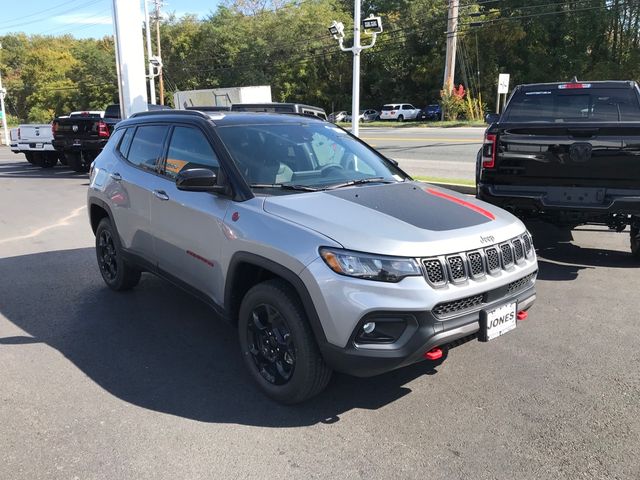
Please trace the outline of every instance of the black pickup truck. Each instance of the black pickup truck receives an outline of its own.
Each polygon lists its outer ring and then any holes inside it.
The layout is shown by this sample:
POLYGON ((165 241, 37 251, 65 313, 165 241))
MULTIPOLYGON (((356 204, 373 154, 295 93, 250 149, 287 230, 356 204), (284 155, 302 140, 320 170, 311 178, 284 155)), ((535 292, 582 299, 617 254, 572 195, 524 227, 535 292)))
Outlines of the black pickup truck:
POLYGON ((569 228, 585 224, 605 225, 616 231, 623 231, 630 225, 632 254, 640 259, 640 89, 634 81, 574 82, 566 83, 531 84, 516 87, 502 116, 488 120, 493 122, 486 131, 483 147, 478 153, 476 169, 477 198, 507 209, 524 219, 535 217, 569 228))
POLYGON ((86 172, 95 158, 102 150, 106 144, 116 123, 120 121, 120 110, 119 105, 111 105, 103 112, 90 111, 74 112, 68 116, 58 117, 52 122, 53 142, 54 148, 63 155, 68 166, 78 172, 86 172))

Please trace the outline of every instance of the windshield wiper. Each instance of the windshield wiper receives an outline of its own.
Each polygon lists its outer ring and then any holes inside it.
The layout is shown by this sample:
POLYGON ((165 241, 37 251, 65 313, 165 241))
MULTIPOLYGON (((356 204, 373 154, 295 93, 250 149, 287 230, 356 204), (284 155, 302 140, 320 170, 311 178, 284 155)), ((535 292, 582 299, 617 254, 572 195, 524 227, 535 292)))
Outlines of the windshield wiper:
POLYGON ((319 191, 319 189, 317 188, 301 185, 274 184, 266 184, 254 183, 249 185, 252 188, 276 188, 286 190, 309 191, 319 191))
POLYGON ((364 184, 371 183, 386 183, 384 184, 392 183, 396 183, 395 181, 387 180, 383 177, 369 177, 360 179, 347 181, 342 183, 331 185, 325 188, 327 190, 342 188, 351 186, 364 184))

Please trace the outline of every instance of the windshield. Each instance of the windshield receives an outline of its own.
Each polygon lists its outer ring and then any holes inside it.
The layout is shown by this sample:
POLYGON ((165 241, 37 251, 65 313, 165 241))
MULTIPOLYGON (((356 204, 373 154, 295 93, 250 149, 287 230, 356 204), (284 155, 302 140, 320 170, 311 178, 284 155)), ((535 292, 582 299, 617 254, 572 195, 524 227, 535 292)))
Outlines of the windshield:
POLYGON ((505 120, 513 122, 575 122, 640 121, 640 105, 633 89, 575 88, 577 89, 529 91, 515 94, 509 103, 505 120))
POLYGON ((242 125, 218 127, 218 131, 238 168, 248 183, 255 188, 277 187, 306 187, 313 190, 342 186, 346 183, 385 182, 396 182, 405 180, 407 176, 380 155, 338 127, 322 123, 312 124, 289 124, 242 125))

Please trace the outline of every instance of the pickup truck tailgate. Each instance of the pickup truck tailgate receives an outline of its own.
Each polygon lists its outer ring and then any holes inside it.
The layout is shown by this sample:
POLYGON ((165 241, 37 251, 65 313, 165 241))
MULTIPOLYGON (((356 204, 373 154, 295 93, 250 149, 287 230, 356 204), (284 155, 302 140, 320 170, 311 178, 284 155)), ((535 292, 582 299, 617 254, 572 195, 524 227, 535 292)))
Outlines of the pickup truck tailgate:
POLYGON ((599 186, 604 185, 615 188, 637 188, 640 184, 640 123, 626 124, 588 125, 581 123, 572 125, 534 126, 502 125, 497 137, 496 162, 493 175, 495 183, 511 183, 519 176, 518 184, 531 185, 578 186, 599 186))

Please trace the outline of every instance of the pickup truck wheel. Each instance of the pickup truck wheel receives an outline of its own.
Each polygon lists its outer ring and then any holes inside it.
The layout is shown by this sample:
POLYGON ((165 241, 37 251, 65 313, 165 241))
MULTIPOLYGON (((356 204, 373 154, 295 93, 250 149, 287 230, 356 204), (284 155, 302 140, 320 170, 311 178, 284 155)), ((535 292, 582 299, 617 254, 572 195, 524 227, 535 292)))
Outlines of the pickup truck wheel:
POLYGON ((103 218, 98 225, 96 232, 96 255, 101 274, 108 287, 116 291, 122 291, 130 289, 137 285, 141 276, 141 271, 127 263, 123 257, 121 244, 117 233, 108 218, 103 218))
POLYGON ((73 170, 78 173, 82 173, 87 171, 86 167, 84 167, 81 154, 78 152, 70 152, 65 154, 65 158, 66 156, 68 166, 73 170))
POLYGON ((63 153, 59 153, 58 155, 58 159, 61 165, 65 165, 66 166, 68 164, 65 156, 63 153))
POLYGON ((266 395, 279 402, 286 404, 299 403, 314 396, 324 389, 330 380, 332 371, 323 361, 304 311, 296 294, 284 281, 276 279, 261 283, 251 288, 244 298, 240 307, 238 327, 240 344, 244 361, 252 376, 266 395))
POLYGON ((398 122, 402 122, 404 121, 404 117, 403 115, 399 115, 397 119, 398 122))
POLYGON ((41 154, 42 156, 42 165, 41 163, 42 168, 51 168, 56 166, 58 162, 58 158, 57 153, 51 153, 47 152, 41 154))
POLYGON ((630 244, 632 253, 635 258, 640 260, 640 226, 636 225, 632 225, 630 232, 630 244))
POLYGON ((35 163, 34 162, 34 156, 33 152, 25 152, 25 157, 27 161, 31 164, 35 163))

